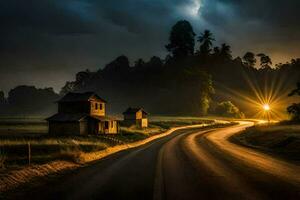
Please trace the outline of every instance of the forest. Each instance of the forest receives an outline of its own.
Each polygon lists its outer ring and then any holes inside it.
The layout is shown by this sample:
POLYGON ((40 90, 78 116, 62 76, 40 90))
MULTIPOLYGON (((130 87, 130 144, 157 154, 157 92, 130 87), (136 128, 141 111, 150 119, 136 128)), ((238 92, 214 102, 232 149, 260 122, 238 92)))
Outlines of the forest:
POLYGON ((55 112, 55 101, 63 95, 71 91, 94 91, 108 101, 109 110, 113 113, 121 113, 129 106, 137 106, 145 108, 152 115, 173 115, 192 116, 221 115, 233 117, 251 117, 255 116, 255 110, 249 108, 249 103, 263 99, 280 102, 279 109, 282 113, 286 112, 286 108, 295 100, 287 96, 300 80, 300 58, 293 59, 289 62, 274 65, 271 58, 263 52, 247 52, 239 57, 233 57, 230 45, 225 43, 217 47, 217 39, 211 31, 206 30, 202 33, 196 34, 188 21, 182 20, 175 24, 170 32, 169 39, 164 48, 169 52, 165 58, 154 56, 147 60, 139 59, 131 63, 126 55, 122 55, 96 71, 85 70, 77 73, 74 81, 66 81, 59 94, 55 93, 52 88, 38 89, 33 86, 19 86, 11 90, 6 98, 0 91, 0 102, 1 114, 41 114, 55 112))

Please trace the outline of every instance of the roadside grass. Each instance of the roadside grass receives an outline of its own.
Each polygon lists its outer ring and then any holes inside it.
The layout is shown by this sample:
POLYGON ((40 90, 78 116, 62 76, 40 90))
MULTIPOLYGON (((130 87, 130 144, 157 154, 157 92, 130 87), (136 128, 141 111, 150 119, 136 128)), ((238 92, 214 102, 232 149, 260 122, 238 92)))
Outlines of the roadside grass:
POLYGON ((0 121, 0 168, 9 167, 16 167, 26 165, 29 163, 29 143, 30 145, 30 162, 33 164, 42 164, 56 160, 65 160, 75 162, 80 162, 80 155, 84 153, 96 152, 119 144, 123 144, 145 139, 151 136, 164 132, 170 128, 175 127, 207 123, 207 124, 215 122, 214 120, 192 117, 155 117, 150 119, 149 127, 141 129, 135 126, 127 127, 122 126, 120 129, 120 134, 115 135, 71 136, 51 137, 47 135, 47 123, 41 119, 37 118, 30 119, 25 117, 21 119, 11 118, 6 119, 1 117, 0 121))
POLYGON ((258 125, 249 128, 239 134, 233 136, 229 139, 233 142, 263 151, 269 153, 277 155, 285 159, 297 162, 300 162, 300 125, 288 125, 274 124, 272 125, 258 125))
POLYGON ((65 137, 49 138, 42 136, 33 139, 24 137, 25 138, 20 138, 20 137, 1 140, 0 143, 0 149, 3 154, 6 155, 5 165, 8 166, 24 165, 28 164, 29 150, 29 143, 30 145, 30 151, 31 163, 42 164, 54 160, 61 159, 75 162, 79 161, 80 154, 90 152, 102 150, 115 144, 112 142, 108 142, 107 139, 103 139, 96 136, 94 137, 65 137))
POLYGON ((127 143, 145 139, 153 135, 155 135, 163 132, 167 130, 167 129, 157 126, 151 124, 150 126, 146 128, 142 128, 142 129, 134 125, 129 127, 121 126, 120 129, 120 134, 113 136, 111 136, 125 143, 127 143))
POLYGON ((1 191, 6 192, 4 196, 15 189, 22 188, 23 190, 25 185, 29 187, 32 183, 37 184, 40 177, 51 176, 55 176, 57 173, 66 172, 72 169, 82 166, 81 164, 87 161, 93 161, 111 153, 120 148, 128 146, 127 143, 135 142, 143 144, 144 141, 137 141, 147 139, 152 140, 163 135, 154 136, 172 127, 179 126, 205 123, 212 124, 208 127, 194 127, 198 129, 219 128, 233 125, 236 123, 226 123, 218 122, 216 125, 214 120, 199 120, 199 118, 192 122, 187 119, 182 119, 175 121, 170 120, 156 121, 154 126, 151 121, 149 128, 144 129, 140 129, 134 126, 130 127, 121 127, 121 133, 116 135, 81 136, 55 137, 50 137, 45 134, 17 134, 2 136, 0 135, 0 163, 3 157, 3 167, 0 171, 0 199, 1 197, 1 191), (30 143, 31 151, 31 161, 32 165, 28 166, 28 143, 30 143), (126 144, 126 145, 115 146, 119 144, 126 144), (3 149, 4 145, 9 149, 3 149), (152 138, 148 137, 155 136, 152 138))
POLYGON ((152 118, 151 119, 151 124, 162 128, 167 129, 174 127, 185 126, 199 124, 210 124, 216 121, 213 120, 208 118, 190 117, 165 117, 157 116, 152 118))
POLYGON ((2 151, 0 151, 0 169, 4 169, 5 167, 6 158, 7 158, 5 153, 2 151))

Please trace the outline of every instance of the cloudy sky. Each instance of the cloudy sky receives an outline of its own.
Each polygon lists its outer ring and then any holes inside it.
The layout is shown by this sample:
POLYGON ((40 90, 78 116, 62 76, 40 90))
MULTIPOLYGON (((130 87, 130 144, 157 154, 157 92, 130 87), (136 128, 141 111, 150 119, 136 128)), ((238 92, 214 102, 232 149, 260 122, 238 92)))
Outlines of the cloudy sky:
POLYGON ((128 56, 132 62, 140 56, 146 60, 154 55, 164 57, 166 53, 164 46, 168 41, 168 34, 173 24, 178 20, 185 19, 191 22, 197 34, 206 29, 210 29, 214 34, 217 40, 216 45, 223 42, 229 43, 232 47, 235 56, 242 55, 248 50, 258 53, 262 52, 271 56, 274 62, 285 62, 294 57, 300 57, 300 28, 299 24, 300 16, 300 0, 175 0, 28 0, 24 1, 16 0, 2 0, 0 4, 0 90, 6 91, 20 84, 35 85, 39 87, 52 86, 57 92, 66 80, 72 80, 76 72, 89 68, 93 70, 101 68, 107 63, 119 55, 124 54, 128 56))

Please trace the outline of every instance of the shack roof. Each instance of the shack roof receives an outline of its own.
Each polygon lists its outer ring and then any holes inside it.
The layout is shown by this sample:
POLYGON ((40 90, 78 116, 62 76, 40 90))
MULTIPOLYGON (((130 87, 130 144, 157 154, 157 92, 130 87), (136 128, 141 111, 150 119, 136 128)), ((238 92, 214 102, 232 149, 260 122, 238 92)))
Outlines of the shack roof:
POLYGON ((62 113, 58 113, 46 119, 47 121, 62 122, 76 122, 81 121, 87 118, 89 116, 86 114, 68 114, 62 113))
POLYGON ((83 121, 88 119, 92 119, 100 121, 117 121, 117 119, 112 117, 104 116, 96 116, 85 114, 72 114, 58 113, 46 119, 47 121, 58 122, 76 122, 83 121))
POLYGON ((145 114, 147 115, 148 113, 142 108, 134 108, 130 107, 124 112, 122 113, 125 114, 134 114, 140 111, 141 111, 145 114))
POLYGON ((78 93, 70 92, 68 93, 57 102, 82 102, 92 100, 90 99, 94 98, 101 101, 105 103, 107 103, 107 102, 96 94, 97 93, 92 92, 78 93))

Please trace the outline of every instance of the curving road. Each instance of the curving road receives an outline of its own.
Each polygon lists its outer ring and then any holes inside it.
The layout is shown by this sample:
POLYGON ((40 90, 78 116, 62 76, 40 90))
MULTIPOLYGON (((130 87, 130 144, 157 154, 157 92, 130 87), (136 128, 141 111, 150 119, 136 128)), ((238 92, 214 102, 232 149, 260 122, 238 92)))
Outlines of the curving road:
POLYGON ((241 124, 226 128, 207 130, 180 130, 166 137, 162 138, 140 147, 117 153, 102 160, 53 180, 49 181, 42 185, 29 191, 18 192, 15 198, 38 199, 127 199, 134 200, 155 199, 185 200, 198 199, 300 199, 300 167, 277 159, 268 155, 231 143, 227 140, 230 136, 254 124, 250 122, 239 122, 241 124))

